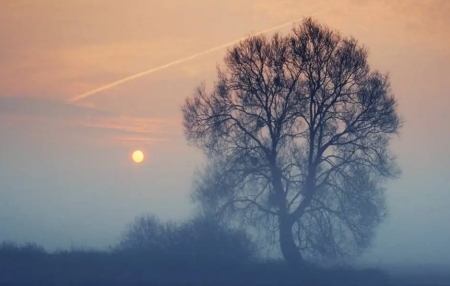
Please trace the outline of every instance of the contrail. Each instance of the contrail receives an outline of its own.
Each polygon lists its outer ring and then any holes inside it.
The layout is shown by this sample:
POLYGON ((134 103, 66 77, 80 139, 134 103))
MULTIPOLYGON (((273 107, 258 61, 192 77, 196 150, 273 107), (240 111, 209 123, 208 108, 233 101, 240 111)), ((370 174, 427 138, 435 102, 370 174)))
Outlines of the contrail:
MULTIPOLYGON (((68 101, 75 102, 84 99, 102 91, 107 90, 122 84, 155 72, 177 65, 194 59, 198 57, 238 43, 243 40, 247 39, 247 36, 241 38, 206 50, 184 58, 170 62, 166 64, 132 75, 110 83, 92 90, 86 92, 72 98, 68 101)), ((261 35, 284 27, 295 23, 302 19, 298 19, 261 31, 255 35, 261 35)), ((317 14, 316 12, 312 15, 317 14)))

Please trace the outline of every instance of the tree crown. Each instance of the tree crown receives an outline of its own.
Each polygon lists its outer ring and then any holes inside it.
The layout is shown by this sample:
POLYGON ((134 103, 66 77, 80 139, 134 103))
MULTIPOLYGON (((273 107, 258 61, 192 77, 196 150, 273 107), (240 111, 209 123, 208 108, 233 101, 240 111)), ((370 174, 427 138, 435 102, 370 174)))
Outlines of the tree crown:
POLYGON ((393 156, 388 149, 392 136, 398 133, 401 122, 396 110, 396 102, 391 90, 388 76, 371 70, 367 61, 368 51, 353 38, 347 38, 308 18, 287 36, 276 34, 270 38, 263 36, 251 37, 228 50, 224 60, 226 68, 218 68, 218 75, 212 92, 207 92, 203 84, 187 99, 183 107, 185 133, 188 141, 200 147, 208 157, 209 164, 200 177, 195 194, 196 198, 218 210, 238 213, 249 222, 276 231, 282 217, 292 224, 297 247, 305 252, 322 255, 327 257, 350 253, 352 249, 362 249, 370 244, 374 228, 385 215, 383 181, 400 175, 393 156))

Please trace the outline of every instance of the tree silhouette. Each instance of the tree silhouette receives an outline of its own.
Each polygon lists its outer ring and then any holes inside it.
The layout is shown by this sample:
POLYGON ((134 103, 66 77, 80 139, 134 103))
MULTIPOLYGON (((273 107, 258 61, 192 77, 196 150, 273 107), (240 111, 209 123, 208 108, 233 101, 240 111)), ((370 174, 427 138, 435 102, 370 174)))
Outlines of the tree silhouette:
POLYGON ((203 83, 183 106, 185 134, 189 142, 201 148, 208 158, 208 165, 199 175, 194 197, 218 213, 234 215, 271 233, 277 240, 286 262, 293 266, 303 265, 305 257, 320 257, 327 258, 358 253, 370 244, 375 228, 385 215, 384 182, 397 176, 401 173, 395 164, 395 158, 388 150, 390 139, 398 133, 401 123, 396 111, 396 101, 391 91, 388 76, 371 70, 367 61, 367 51, 353 38, 347 38, 308 17, 287 36, 276 34, 269 39, 263 36, 250 37, 229 50, 224 58, 226 69, 219 68, 213 91, 208 93, 203 83))
POLYGON ((146 251, 155 251, 164 250, 172 247, 178 242, 177 231, 178 227, 177 223, 170 221, 163 223, 153 214, 149 214, 136 217, 133 222, 128 225, 126 230, 122 235, 119 245, 116 247, 119 249, 146 251))
POLYGON ((154 215, 144 215, 138 217, 128 226, 115 250, 125 252, 136 252, 164 256, 166 260, 177 259, 187 261, 191 264, 195 262, 200 264, 223 263, 246 263, 256 258, 257 249, 246 232, 220 224, 216 218, 199 215, 191 219, 178 223, 172 221, 162 222, 154 215))

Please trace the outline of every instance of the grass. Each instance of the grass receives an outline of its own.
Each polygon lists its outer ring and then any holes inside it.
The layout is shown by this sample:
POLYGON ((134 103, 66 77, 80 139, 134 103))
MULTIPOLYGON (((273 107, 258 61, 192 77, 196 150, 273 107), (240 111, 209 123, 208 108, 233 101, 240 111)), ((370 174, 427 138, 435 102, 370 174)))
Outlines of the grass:
POLYGON ((149 253, 134 251, 102 251, 75 249, 47 253, 43 248, 33 244, 19 245, 12 243, 2 243, 0 247, 0 285, 23 285, 27 284, 40 285, 379 285, 388 283, 388 277, 380 271, 374 270, 357 270, 346 268, 323 269, 316 266, 309 266, 307 270, 299 271, 292 271, 281 261, 274 260, 242 261, 228 261, 218 258, 213 260, 209 257, 188 257, 180 253, 155 252, 149 253))

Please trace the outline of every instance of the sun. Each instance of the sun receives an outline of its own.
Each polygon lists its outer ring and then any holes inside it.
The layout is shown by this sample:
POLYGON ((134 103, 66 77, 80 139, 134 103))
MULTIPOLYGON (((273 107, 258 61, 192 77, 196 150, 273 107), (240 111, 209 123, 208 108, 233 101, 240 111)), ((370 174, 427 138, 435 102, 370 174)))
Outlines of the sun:
POLYGON ((135 150, 132 154, 132 160, 136 163, 141 163, 144 159, 144 155, 142 151, 140 150, 135 150))

